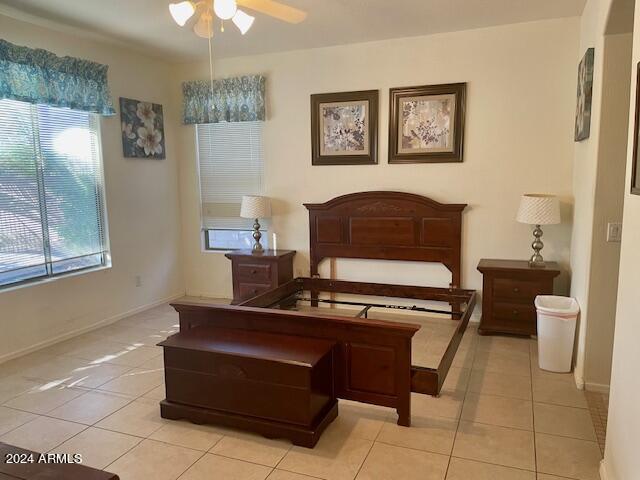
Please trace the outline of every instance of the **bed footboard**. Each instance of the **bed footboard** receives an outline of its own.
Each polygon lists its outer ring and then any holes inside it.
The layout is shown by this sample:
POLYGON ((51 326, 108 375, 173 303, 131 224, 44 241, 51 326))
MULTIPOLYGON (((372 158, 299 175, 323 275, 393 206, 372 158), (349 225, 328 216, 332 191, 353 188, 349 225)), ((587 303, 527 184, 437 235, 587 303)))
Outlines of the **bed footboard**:
POLYGON ((411 362, 411 339, 420 326, 409 324, 337 317, 317 317, 305 313, 240 306, 216 305, 206 305, 194 303, 176 303, 172 306, 179 312, 181 331, 203 325, 216 328, 248 330, 277 333, 285 332, 289 335, 330 339, 337 342, 334 348, 335 382, 336 397, 395 408, 397 409, 399 425, 410 426, 411 362))

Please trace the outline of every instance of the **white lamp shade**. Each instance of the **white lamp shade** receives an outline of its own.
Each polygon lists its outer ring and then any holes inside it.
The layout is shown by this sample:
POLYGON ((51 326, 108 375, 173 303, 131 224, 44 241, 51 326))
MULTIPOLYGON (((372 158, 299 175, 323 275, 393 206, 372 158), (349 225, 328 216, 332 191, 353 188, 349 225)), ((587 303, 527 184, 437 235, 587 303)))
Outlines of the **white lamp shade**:
POLYGON ((533 225, 559 224, 561 220, 560 215, 560 207, 558 198, 554 195, 538 194, 526 194, 522 196, 517 217, 517 222, 533 225))
POLYGON ((243 218, 257 219, 262 218, 271 218, 271 202, 268 197, 260 196, 243 196, 241 206, 240 216, 243 218))
POLYGON ((249 29, 250 29, 255 19, 256 18, 252 16, 239 9, 238 9, 232 19, 233 23, 237 26, 243 36, 249 29))
POLYGON ((220 19, 225 20, 231 19, 235 14, 237 10, 237 5, 236 0, 214 0, 213 5, 214 10, 216 14, 220 19))
POLYGON ((169 8, 171 15, 176 23, 180 26, 184 26, 187 21, 192 17, 195 12, 195 7, 191 1, 183 1, 178 3, 173 3, 169 5, 169 8))

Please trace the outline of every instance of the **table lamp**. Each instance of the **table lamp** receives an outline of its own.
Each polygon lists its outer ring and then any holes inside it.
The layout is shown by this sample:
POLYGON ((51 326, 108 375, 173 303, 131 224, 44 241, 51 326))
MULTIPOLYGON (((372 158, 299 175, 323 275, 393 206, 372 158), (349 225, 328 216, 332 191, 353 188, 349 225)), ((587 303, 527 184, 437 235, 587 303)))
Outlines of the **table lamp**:
POLYGON ((517 216, 517 221, 524 224, 536 225, 533 231, 534 239, 532 246, 534 252, 529 261, 530 267, 544 267, 545 265, 543 258, 540 252, 543 248, 543 243, 541 239, 543 232, 540 225, 556 224, 560 224, 560 207, 558 198, 554 195, 538 194, 524 194, 521 199, 519 210, 517 216))
POLYGON ((259 218, 271 218, 271 203, 269 197, 259 196, 243 196, 242 199, 240 216, 243 218, 254 219, 255 221, 253 228, 254 229, 253 236, 255 242, 253 246, 253 252, 262 252, 263 248, 260 242, 261 236, 259 218))

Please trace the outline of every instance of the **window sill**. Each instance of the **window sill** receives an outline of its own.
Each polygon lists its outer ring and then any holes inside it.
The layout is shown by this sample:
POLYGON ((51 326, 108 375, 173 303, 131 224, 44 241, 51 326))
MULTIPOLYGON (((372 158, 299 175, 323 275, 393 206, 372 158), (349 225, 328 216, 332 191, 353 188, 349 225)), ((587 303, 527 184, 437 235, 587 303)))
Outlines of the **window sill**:
POLYGON ((34 287, 57 281, 63 279, 79 276, 87 274, 111 269, 112 265, 110 261, 107 265, 89 268, 58 275, 53 277, 39 278, 31 280, 27 280, 18 284, 13 285, 11 284, 4 286, 0 286, 0 294, 23 289, 30 287, 34 287))
POLYGON ((208 249, 202 248, 200 253, 209 254, 221 254, 223 255, 240 249, 208 249))

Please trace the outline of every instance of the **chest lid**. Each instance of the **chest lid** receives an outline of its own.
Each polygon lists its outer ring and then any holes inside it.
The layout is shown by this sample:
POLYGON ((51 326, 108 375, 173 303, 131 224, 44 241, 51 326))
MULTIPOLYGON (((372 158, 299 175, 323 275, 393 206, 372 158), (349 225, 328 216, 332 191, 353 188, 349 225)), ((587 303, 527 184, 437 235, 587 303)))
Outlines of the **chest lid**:
POLYGON ((246 330, 200 326, 189 330, 175 334, 158 344, 160 346, 172 348, 186 349, 254 359, 271 361, 279 363, 313 367, 332 349, 335 343, 329 340, 276 334, 246 330))

